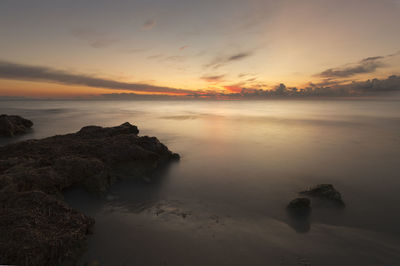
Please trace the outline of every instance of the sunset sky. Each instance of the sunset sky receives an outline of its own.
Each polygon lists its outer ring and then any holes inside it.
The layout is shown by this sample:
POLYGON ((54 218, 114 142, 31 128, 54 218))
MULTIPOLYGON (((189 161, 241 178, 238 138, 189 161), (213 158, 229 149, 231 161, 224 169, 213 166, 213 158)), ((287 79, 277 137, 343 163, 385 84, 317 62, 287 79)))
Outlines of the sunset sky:
POLYGON ((0 96, 57 97, 100 94, 121 92, 186 94, 194 91, 237 92, 244 88, 269 89, 282 82, 289 86, 305 87, 310 82, 316 83, 361 81, 371 78, 382 78, 400 74, 400 0, 212 0, 195 1, 191 0, 110 0, 0 0, 0 96))

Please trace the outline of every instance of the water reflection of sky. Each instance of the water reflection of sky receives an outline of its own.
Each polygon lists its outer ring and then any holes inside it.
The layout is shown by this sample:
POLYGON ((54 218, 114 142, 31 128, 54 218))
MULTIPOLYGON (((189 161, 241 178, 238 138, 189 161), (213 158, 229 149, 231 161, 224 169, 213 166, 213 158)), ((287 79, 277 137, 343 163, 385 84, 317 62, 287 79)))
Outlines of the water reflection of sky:
POLYGON ((268 261, 265 256, 270 255, 271 263, 283 261, 289 265, 298 261, 325 262, 328 256, 332 265, 353 261, 367 265, 388 264, 399 259, 400 233, 398 226, 400 217, 396 210, 400 203, 400 197, 397 193, 400 151, 400 105, 393 101, 280 101, 258 102, 15 102, 2 102, 1 113, 21 114, 35 122, 33 133, 16 139, 37 138, 75 131, 88 124, 111 126, 128 121, 138 126, 142 135, 155 135, 172 150, 181 154, 183 160, 158 173, 156 183, 148 184, 126 181, 115 185, 105 200, 94 199, 76 191, 66 197, 72 205, 86 211, 97 219, 96 233, 90 240, 89 250, 83 259, 90 260, 100 256, 102 261, 118 260, 122 266, 140 262, 159 266, 165 259, 168 265, 187 265, 197 259, 198 265, 205 263, 215 265, 261 265, 268 261), (319 183, 333 183, 342 193, 347 205, 345 209, 329 208, 314 201, 311 215, 304 217, 292 217, 285 209, 286 205, 302 188, 319 183), (331 252, 344 252, 342 257, 331 258, 331 252), (160 255, 154 258, 148 255, 148 248, 160 255), (185 219, 173 213, 191 213, 185 219), (343 245, 349 246, 353 252, 342 250, 343 245), (188 250, 188 255, 181 255, 182 249, 188 250), (163 214, 153 215, 161 209, 163 214))

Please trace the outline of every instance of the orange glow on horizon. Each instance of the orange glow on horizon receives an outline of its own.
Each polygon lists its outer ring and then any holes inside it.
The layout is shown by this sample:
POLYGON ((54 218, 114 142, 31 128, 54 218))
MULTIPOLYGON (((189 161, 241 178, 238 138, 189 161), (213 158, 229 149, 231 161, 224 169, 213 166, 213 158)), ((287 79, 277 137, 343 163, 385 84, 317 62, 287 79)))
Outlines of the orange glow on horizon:
POLYGON ((224 86, 223 88, 227 91, 231 93, 240 93, 242 91, 243 87, 241 86, 224 86))
POLYGON ((54 83, 34 82, 26 81, 4 80, 0 80, 0 96, 30 97, 38 98, 45 97, 88 97, 105 94, 123 94, 152 95, 159 95, 182 96, 186 95, 189 93, 161 92, 149 92, 122 90, 99 88, 80 86, 66 85, 54 83))

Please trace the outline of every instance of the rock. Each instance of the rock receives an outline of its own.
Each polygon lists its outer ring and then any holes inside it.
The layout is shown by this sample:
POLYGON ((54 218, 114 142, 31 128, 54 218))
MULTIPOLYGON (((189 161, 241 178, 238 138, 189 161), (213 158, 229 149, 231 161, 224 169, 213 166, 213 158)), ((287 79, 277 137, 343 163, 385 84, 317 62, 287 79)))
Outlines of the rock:
POLYGON ((55 136, 39 140, 29 140, 0 147, 0 264, 33 265, 59 265, 76 259, 84 246, 86 237, 94 223, 93 219, 77 211, 73 210, 62 201, 62 190, 73 187, 82 187, 89 191, 103 194, 118 179, 126 177, 134 177, 151 176, 151 172, 161 165, 175 159, 177 155, 173 153, 155 137, 138 136, 139 130, 128 122, 116 127, 104 128, 96 126, 83 127, 78 133, 55 136), (117 169, 127 164, 132 171, 125 175, 117 169))
POLYGON ((63 262, 69 261, 75 262, 77 257, 83 252, 83 245, 86 235, 90 233, 94 223, 93 219, 68 207, 66 203, 41 191, 30 191, 24 192, 2 191, 0 198, 0 233, 1 237, 0 244, 0 264, 33 265, 59 265, 63 262))
POLYGON ((119 126, 106 128, 103 128, 99 126, 86 126, 81 129, 77 134, 83 137, 89 138, 94 137, 110 137, 115 135, 130 134, 138 135, 139 131, 137 127, 127 122, 125 122, 119 126))
POLYGON ((341 195, 331 184, 319 184, 319 185, 309 188, 306 190, 299 193, 302 194, 311 196, 316 197, 317 197, 333 201, 341 205, 344 205, 341 195))
POLYGON ((7 137, 13 137, 14 135, 23 134, 27 132, 33 125, 32 121, 23 118, 19 116, 2 114, 1 116, 0 114, 0 136, 7 137))
POLYGON ((289 203, 287 207, 291 209, 309 209, 310 207, 311 202, 310 201, 308 198, 296 198, 289 203))
POLYGON ((176 160, 180 160, 180 155, 176 153, 173 153, 172 155, 172 159, 176 160))

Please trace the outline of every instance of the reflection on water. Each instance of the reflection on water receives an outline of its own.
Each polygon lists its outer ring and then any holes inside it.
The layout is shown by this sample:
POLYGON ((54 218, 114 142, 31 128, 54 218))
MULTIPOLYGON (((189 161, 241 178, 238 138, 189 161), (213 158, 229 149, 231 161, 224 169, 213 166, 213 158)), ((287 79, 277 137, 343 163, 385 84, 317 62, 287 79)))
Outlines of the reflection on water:
MULTIPOLYGON (((399 184, 400 160, 400 101, 289 101, 191 102, 160 101, 104 102, 68 101, 1 102, 0 112, 25 116, 35 123, 33 133, 15 139, 38 138, 75 131, 88 124, 112 126, 128 121, 138 126, 142 135, 156 136, 172 150, 182 155, 181 161, 157 172, 150 183, 126 180, 115 185, 104 199, 94 198, 81 191, 67 191, 66 198, 71 205, 93 216, 96 220, 95 234, 89 239, 89 247, 80 264, 97 262, 101 265, 345 265, 395 265, 400 259, 400 215, 397 210, 400 203, 399 184), (287 212, 286 206, 303 188, 320 183, 332 183, 342 194, 347 207, 342 210, 313 199, 311 214, 299 215, 287 212)), ((10 140, 1 139, 0 144, 7 144, 10 140)))
POLYGON ((301 210, 293 209, 288 209, 287 212, 288 219, 287 221, 288 225, 292 227, 296 232, 301 233, 306 233, 310 231, 311 227, 310 217, 312 210, 313 209, 299 209, 301 210))

